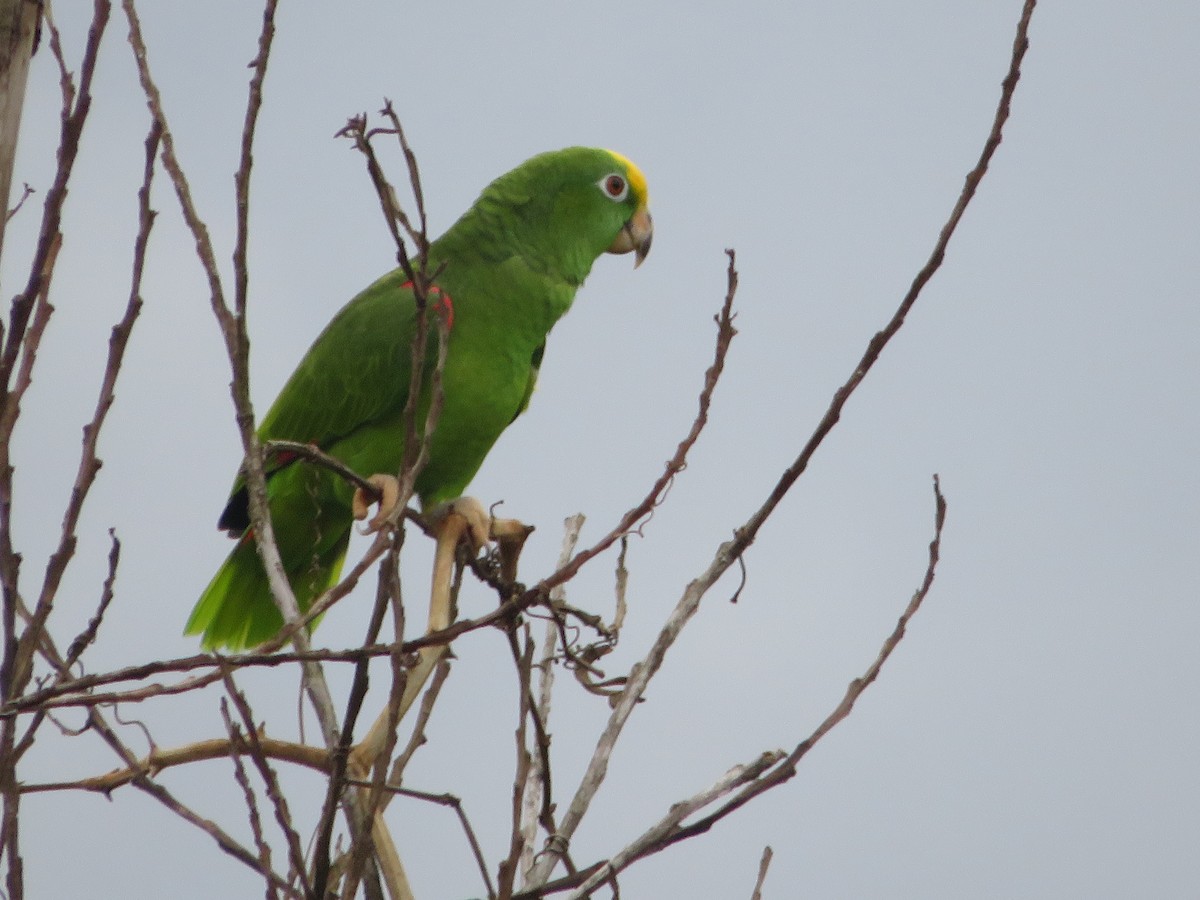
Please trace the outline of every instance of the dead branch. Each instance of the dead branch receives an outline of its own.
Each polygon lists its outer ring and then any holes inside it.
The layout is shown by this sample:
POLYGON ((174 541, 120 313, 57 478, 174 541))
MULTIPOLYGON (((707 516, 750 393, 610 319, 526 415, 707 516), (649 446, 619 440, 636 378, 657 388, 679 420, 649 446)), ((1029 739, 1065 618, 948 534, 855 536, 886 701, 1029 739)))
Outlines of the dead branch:
MULTIPOLYGON (((41 793, 51 791, 79 790, 107 795, 118 788, 136 782, 139 777, 157 774, 162 771, 189 763, 224 758, 235 752, 244 752, 244 746, 232 742, 227 738, 212 738, 175 748, 163 749, 156 748, 140 759, 131 757, 127 765, 104 774, 66 782, 22 784, 21 793, 41 793)), ((273 739, 260 734, 258 740, 264 757, 288 762, 328 774, 330 765, 329 751, 311 745, 273 739)))
MULTIPOLYGON (((225 668, 222 673, 228 696, 238 711, 241 722, 240 729, 229 719, 227 709, 223 709, 231 739, 238 739, 236 732, 244 728, 244 744, 264 784, 267 796, 272 805, 277 823, 286 841, 290 867, 289 880, 298 880, 305 897, 318 897, 309 881, 299 837, 295 830, 287 801, 280 786, 278 778, 268 761, 249 703, 234 682, 232 672, 225 668)), ((236 760, 240 757, 236 752, 233 756, 236 760)), ((256 814, 252 803, 251 812, 256 814)))
POLYGON ((570 900, 584 900, 592 890, 614 877, 634 860, 646 854, 648 848, 655 846, 677 831, 681 822, 689 816, 743 785, 753 782, 774 765, 783 757, 782 751, 768 751, 747 765, 736 766, 728 771, 710 787, 691 798, 673 804, 667 814, 646 832, 592 873, 570 896, 570 900))
MULTIPOLYGON (((258 851, 260 871, 267 873, 274 871, 271 864, 271 849, 264 836, 256 798, 240 755, 233 752, 230 756, 235 772, 235 779, 242 790, 255 847, 258 851)), ((233 721, 229 713, 227 700, 223 697, 220 704, 222 716, 232 746, 243 745, 244 739, 241 730, 233 721)), ((267 883, 268 898, 277 898, 279 893, 269 877, 267 883)))
MULTIPOLYGON (((488 871, 481 846, 464 808, 461 798, 447 793, 437 794, 403 787, 390 780, 383 788, 393 796, 408 797, 448 807, 454 810, 470 846, 481 875, 489 900, 495 900, 497 893, 488 871)), ((371 787, 371 782, 349 779, 347 783, 360 787, 371 787)))
POLYGON ((532 755, 527 744, 527 725, 532 720, 538 732, 536 742, 539 749, 548 744, 540 719, 533 714, 533 700, 530 686, 534 644, 528 623, 518 627, 514 625, 506 632, 518 679, 518 721, 515 735, 516 749, 516 763, 510 805, 511 823, 508 854, 498 867, 498 888, 500 897, 507 898, 511 896, 524 846, 521 824, 524 792, 529 783, 532 766, 532 755))
POLYGON ((929 559, 922 582, 913 595, 893 630, 884 642, 875 660, 863 675, 851 682, 841 701, 812 734, 800 743, 779 765, 756 782, 749 785, 713 813, 682 829, 665 843, 663 847, 706 831, 715 823, 763 792, 791 778, 796 772, 796 765, 832 728, 848 717, 859 697, 877 677, 883 666, 904 637, 908 623, 919 610, 932 586, 940 556, 941 542, 947 507, 945 499, 941 492, 939 478, 935 475, 933 481, 935 500, 935 532, 929 546, 929 559))
MULTIPOLYGON (((451 670, 449 660, 443 659, 437 664, 429 685, 424 695, 408 741, 403 751, 395 757, 387 782, 394 785, 402 783, 404 771, 418 749, 426 743, 425 732, 435 704, 451 670)), ((386 807, 386 799, 381 805, 381 809, 386 807)))

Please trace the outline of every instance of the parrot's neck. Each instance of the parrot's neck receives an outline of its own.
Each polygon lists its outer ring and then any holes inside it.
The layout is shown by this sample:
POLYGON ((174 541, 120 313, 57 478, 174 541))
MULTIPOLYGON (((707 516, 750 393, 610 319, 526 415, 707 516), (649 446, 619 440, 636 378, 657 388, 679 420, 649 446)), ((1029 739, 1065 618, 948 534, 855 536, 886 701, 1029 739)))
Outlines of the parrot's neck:
POLYGON ((436 279, 439 286, 451 295, 456 314, 455 330, 479 328, 486 332, 492 328, 518 337, 528 351, 542 344, 552 327, 570 309, 578 283, 557 275, 538 260, 517 248, 483 237, 494 232, 476 227, 464 217, 430 247, 429 270, 441 272, 436 279))
POLYGON ((435 271, 445 266, 437 282, 455 297, 455 305, 459 303, 458 292, 462 293, 462 301, 471 305, 476 317, 504 316, 511 327, 519 326, 535 344, 540 344, 555 323, 570 307, 577 289, 590 271, 593 259, 590 255, 541 246, 538 242, 520 240, 527 229, 505 226, 501 210, 488 204, 482 199, 430 247, 430 268, 435 271))
POLYGON ((446 245, 448 258, 474 258, 491 266, 518 258, 532 272, 559 286, 571 288, 572 292, 583 284, 598 254, 584 242, 566 240, 532 209, 515 206, 510 199, 502 200, 485 193, 436 243, 446 245))

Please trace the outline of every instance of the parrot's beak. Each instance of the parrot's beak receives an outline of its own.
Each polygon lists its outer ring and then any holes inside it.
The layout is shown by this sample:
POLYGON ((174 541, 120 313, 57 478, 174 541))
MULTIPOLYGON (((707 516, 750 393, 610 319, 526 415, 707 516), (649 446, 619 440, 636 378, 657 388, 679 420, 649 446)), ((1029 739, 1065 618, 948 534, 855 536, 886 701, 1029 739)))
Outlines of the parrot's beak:
POLYGON ((648 254, 652 243, 653 231, 652 219, 647 209, 643 207, 637 211, 634 215, 623 227, 609 248, 607 252, 615 254, 623 254, 635 251, 635 269, 642 263, 648 254))

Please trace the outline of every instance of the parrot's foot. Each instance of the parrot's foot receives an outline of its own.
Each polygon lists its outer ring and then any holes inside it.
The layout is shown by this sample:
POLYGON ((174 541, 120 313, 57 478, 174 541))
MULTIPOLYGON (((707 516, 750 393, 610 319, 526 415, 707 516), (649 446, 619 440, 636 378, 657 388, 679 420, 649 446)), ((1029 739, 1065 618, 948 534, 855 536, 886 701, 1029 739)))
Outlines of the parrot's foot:
POLYGON ((472 549, 477 551, 488 543, 491 537, 491 514, 476 498, 464 496, 438 505, 425 514, 425 519, 435 534, 444 533, 452 519, 462 519, 456 525, 456 530, 470 541, 472 549))
POLYGON ((534 526, 525 524, 515 519, 492 519, 491 536, 497 542, 499 553, 499 573, 502 581, 508 584, 516 583, 519 556, 526 540, 534 530, 534 526))
MULTIPOLYGON (((394 475, 373 474, 366 481, 376 489, 379 495, 378 503, 379 509, 375 516, 368 522, 363 531, 364 534, 371 534, 380 530, 395 510, 399 500, 400 488, 398 479, 394 475)), ((361 487, 356 487, 352 501, 352 510, 354 518, 361 521, 366 518, 370 507, 377 500, 361 487)))
POLYGON ((474 497, 461 497, 435 507, 426 514, 425 518, 434 534, 440 537, 450 528, 454 528, 462 536, 453 540, 466 538, 473 553, 492 541, 498 545, 501 577, 506 582, 515 581, 517 560, 526 539, 534 528, 515 519, 495 517, 474 497))

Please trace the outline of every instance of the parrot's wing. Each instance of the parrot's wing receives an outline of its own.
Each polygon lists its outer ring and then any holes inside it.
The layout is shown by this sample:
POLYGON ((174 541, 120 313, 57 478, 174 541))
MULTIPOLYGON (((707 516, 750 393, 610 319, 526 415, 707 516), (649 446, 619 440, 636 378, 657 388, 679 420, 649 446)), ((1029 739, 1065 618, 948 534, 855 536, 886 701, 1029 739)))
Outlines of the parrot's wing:
POLYGON ((344 307, 315 341, 259 425, 259 435, 262 440, 293 440, 325 447, 402 406, 407 398, 411 369, 410 360, 416 313, 414 297, 399 271, 382 278, 344 307))
MULTIPOLYGON (((401 270, 382 277, 344 307, 317 338, 261 422, 258 432, 261 441, 284 440, 312 444, 325 450, 361 429, 400 411, 407 400, 411 378, 411 350, 417 315, 414 295, 401 270)), ((249 525, 243 475, 239 473, 218 526, 237 534, 249 525)), ((268 476, 293 461, 285 454, 274 454, 265 461, 268 476)), ((429 358, 436 356, 436 333, 430 334, 429 358)))

